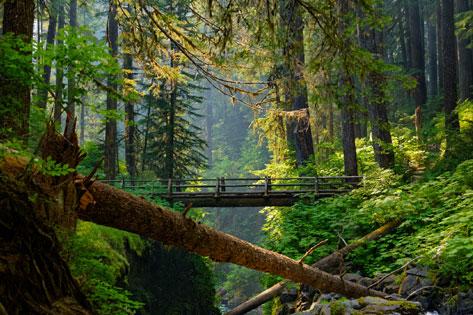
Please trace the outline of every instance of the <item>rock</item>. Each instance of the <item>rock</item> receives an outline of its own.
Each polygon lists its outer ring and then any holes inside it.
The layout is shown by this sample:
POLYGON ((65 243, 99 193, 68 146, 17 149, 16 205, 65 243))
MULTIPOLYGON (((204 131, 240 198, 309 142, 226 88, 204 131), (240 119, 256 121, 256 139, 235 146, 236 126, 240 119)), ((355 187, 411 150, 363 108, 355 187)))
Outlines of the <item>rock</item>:
POLYGON ((373 287, 373 289, 384 292, 391 293, 397 293, 399 289, 399 285, 396 284, 396 276, 394 275, 390 275, 386 278, 384 279, 382 278, 386 276, 384 274, 380 274, 382 275, 379 275, 373 279, 373 283, 375 283, 383 279, 382 282, 373 287), (386 291, 386 288, 389 288, 389 292, 386 291))
POLYGON ((357 283, 362 277, 361 275, 354 273, 348 273, 343 276, 343 278, 344 280, 357 283))
POLYGON ((420 303, 407 301, 391 301, 376 297, 364 297, 357 300, 364 307, 360 310, 362 314, 389 314, 414 315, 421 314, 422 310, 422 307, 420 303))
POLYGON ((363 285, 361 286, 365 286, 367 287, 374 283, 374 280, 370 278, 366 277, 362 277, 358 282, 358 284, 363 285))
POLYGON ((335 299, 335 294, 331 293, 327 293, 329 294, 324 294, 320 295, 320 296, 317 301, 318 304, 327 303, 328 303, 335 299))
MULTIPOLYGON (((405 277, 401 283, 399 293, 403 296, 407 296, 411 293, 418 289, 423 287, 432 286, 432 280, 428 276, 428 268, 412 268, 407 271, 405 277)), ((422 295, 426 295, 426 292, 422 292, 422 295)))
POLYGON ((398 285, 392 284, 394 285, 389 285, 384 287, 382 291, 388 294, 397 294, 395 293, 399 292, 399 285, 398 285))
POLYGON ((362 307, 364 307, 370 304, 383 304, 387 302, 388 301, 384 299, 379 297, 366 296, 368 297, 363 297, 358 299, 358 301, 362 307))
POLYGON ((330 306, 329 304, 318 304, 314 303, 310 309, 310 310, 299 312, 294 313, 294 315, 331 315, 331 311, 330 306))
POLYGON ((408 270, 406 272, 407 275, 413 275, 415 276, 427 278, 428 276, 428 268, 424 267, 416 267, 408 270))
POLYGON ((324 305, 318 305, 319 307, 315 309, 314 315, 331 315, 331 312, 330 305, 326 305, 328 304, 324 305))
POLYGON ((339 300, 333 299, 334 295, 330 294, 323 294, 318 302, 314 303, 309 310, 293 314, 302 315, 365 315, 415 315, 422 314, 422 307, 420 303, 407 301, 392 301, 376 297, 365 297, 358 299, 347 300, 345 297, 339 300), (332 300, 328 302, 331 298, 332 300))
POLYGON ((305 284, 302 284, 299 293, 300 294, 298 300, 297 298, 296 306, 296 310, 299 311, 307 310, 312 305, 313 301, 317 300, 320 296, 319 292, 315 290, 311 287, 305 284))
POLYGON ((459 294, 458 295, 459 298, 456 307, 457 311, 456 309, 457 314, 473 314, 473 289, 471 289, 467 292, 463 292, 459 294))
POLYGON ((402 296, 406 296, 415 290, 420 287, 420 282, 418 277, 417 276, 407 275, 403 280, 400 287, 400 291, 399 291, 402 296))
POLYGON ((434 303, 437 288, 433 287, 433 282, 429 276, 428 267, 419 267, 412 268, 406 271, 405 276, 401 283, 399 290, 399 294, 404 297, 406 297, 415 292, 415 295, 411 296, 410 300, 414 300, 420 302, 425 309, 431 309, 437 303, 434 303), (418 290, 422 288, 419 292, 418 290))
POLYGON ((291 288, 293 289, 287 290, 280 295, 280 300, 282 305, 283 304, 288 303, 296 301, 297 297, 297 291, 295 288, 291 288))
POLYGON ((372 304, 367 306, 361 310, 362 314, 371 314, 375 315, 382 314, 402 314, 398 312, 399 308, 398 306, 394 305, 373 304, 372 304))

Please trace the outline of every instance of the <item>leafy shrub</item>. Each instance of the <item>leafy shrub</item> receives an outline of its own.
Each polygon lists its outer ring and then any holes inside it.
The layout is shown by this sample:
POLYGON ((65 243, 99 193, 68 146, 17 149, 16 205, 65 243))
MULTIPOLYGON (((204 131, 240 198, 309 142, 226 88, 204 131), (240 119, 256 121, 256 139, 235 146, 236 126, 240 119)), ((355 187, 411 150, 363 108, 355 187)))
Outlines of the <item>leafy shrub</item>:
MULTIPOLYGON (((317 201, 312 204, 299 203, 289 208, 266 208, 267 218, 265 229, 267 236, 265 246, 294 258, 300 258, 309 247, 322 239, 328 239, 329 243, 315 252, 306 262, 310 263, 330 253, 338 247, 343 246, 341 237, 347 240, 354 240, 373 230, 379 225, 395 219, 400 219, 403 223, 396 231, 380 239, 354 251, 347 259, 352 262, 352 268, 370 276, 380 272, 387 272, 395 269, 414 257, 421 256, 420 262, 431 267, 432 271, 447 279, 452 286, 464 286, 473 285, 473 160, 467 160, 459 165, 454 172, 446 172, 432 179, 412 184, 402 184, 401 177, 389 171, 381 171, 368 176, 364 186, 347 195, 317 201)), ((267 283, 275 281, 266 279, 267 283)))

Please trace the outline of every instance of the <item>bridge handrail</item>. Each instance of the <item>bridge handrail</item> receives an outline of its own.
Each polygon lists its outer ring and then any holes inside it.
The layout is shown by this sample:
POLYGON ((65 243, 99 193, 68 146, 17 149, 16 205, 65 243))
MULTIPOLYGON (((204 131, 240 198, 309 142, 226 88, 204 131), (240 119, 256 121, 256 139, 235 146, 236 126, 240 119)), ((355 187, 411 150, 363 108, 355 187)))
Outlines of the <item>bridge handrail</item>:
MULTIPOLYGON (((315 177, 305 176, 299 177, 267 177, 273 180, 303 180, 326 179, 363 179, 365 176, 319 176, 315 177)), ((216 181, 218 178, 196 178, 192 179, 172 178, 172 182, 193 182, 212 181, 216 181)), ((266 177, 244 178, 234 178, 220 177, 226 180, 231 181, 255 181, 264 180, 266 177)), ((130 179, 126 178, 125 181, 142 182, 166 182, 170 179, 158 178, 152 180, 134 179, 130 179)), ((114 179, 110 180, 104 179, 99 179, 100 181, 105 182, 122 182, 124 179, 114 179)))
POLYGON ((173 195, 181 195, 181 193, 197 195, 204 193, 213 194, 217 199, 221 194, 236 193, 242 194, 251 192, 258 193, 263 193, 266 197, 275 193, 286 193, 299 194, 304 193, 341 192, 346 192, 360 184, 364 176, 330 176, 273 178, 268 176, 260 178, 229 178, 221 177, 212 179, 208 178, 196 179, 166 179, 144 180, 125 179, 103 180, 103 182, 112 184, 119 183, 123 189, 143 189, 150 188, 154 190, 153 193, 157 193, 172 199, 173 195), (258 190, 238 191, 226 191, 232 188, 241 188, 256 189, 258 190), (182 192, 188 188, 201 189, 208 189, 208 191, 194 191, 182 192), (290 188, 299 186, 300 190, 290 190, 292 189, 281 190, 281 188, 290 188), (160 191, 156 191, 157 187, 153 184, 159 183, 161 187, 160 191), (146 186, 146 183, 150 183, 154 185, 146 186), (251 182, 238 184, 242 181, 251 182), (313 189, 307 189, 307 187, 313 187, 313 189), (257 188, 263 188, 262 190, 257 188))

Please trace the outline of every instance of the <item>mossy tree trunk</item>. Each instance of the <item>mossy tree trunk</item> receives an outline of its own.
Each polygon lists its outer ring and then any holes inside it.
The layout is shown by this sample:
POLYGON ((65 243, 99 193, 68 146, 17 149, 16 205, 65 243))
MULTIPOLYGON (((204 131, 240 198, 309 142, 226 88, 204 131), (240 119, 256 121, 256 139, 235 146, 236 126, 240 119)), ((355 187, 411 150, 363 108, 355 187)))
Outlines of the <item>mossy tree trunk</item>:
MULTIPOLYGON (((31 100, 31 87, 30 78, 26 77, 18 77, 16 73, 8 74, 2 73, 0 77, 0 139, 15 136, 23 139, 27 137, 29 130, 29 119, 31 100)), ((2 1, 3 9, 3 24, 2 29, 4 34, 11 33, 15 36, 22 39, 27 44, 31 43, 33 33, 33 29, 35 6, 35 1, 31 0, 8 0, 2 1)), ((31 58, 31 51, 25 50, 20 46, 15 48, 27 57, 31 58)), ((24 69, 28 76, 31 74, 33 65, 28 62, 22 66, 28 67, 30 69, 24 69)))

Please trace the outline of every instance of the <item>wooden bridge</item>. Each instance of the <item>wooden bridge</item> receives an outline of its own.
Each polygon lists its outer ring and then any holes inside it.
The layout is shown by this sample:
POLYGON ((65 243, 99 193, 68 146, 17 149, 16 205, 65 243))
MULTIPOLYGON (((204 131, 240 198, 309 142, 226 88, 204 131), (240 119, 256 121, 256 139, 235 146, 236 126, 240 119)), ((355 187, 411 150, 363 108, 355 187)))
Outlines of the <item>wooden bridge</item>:
POLYGON ((302 198, 323 198, 345 193, 360 185, 362 177, 358 176, 323 176, 317 177, 273 178, 268 177, 260 178, 229 178, 201 179, 168 179, 146 180, 131 180, 127 179, 117 180, 101 180, 101 181, 134 193, 144 195, 158 196, 171 202, 181 202, 186 205, 191 204, 195 207, 241 207, 274 206, 290 206, 302 198))

